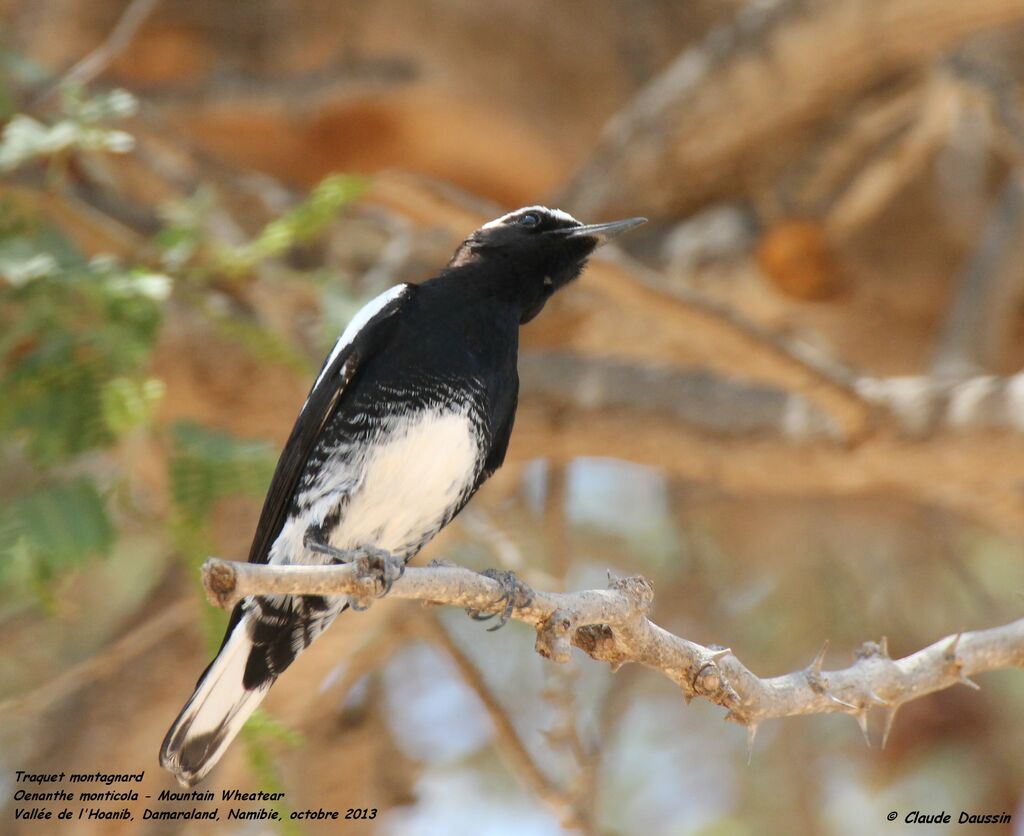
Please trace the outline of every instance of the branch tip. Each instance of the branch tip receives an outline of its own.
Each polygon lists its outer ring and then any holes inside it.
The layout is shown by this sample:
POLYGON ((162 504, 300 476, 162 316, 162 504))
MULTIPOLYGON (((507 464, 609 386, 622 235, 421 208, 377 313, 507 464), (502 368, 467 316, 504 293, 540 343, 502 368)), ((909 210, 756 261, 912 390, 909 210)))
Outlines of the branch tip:
POLYGON ((210 557, 204 563, 201 569, 204 587, 210 603, 222 609, 228 609, 234 604, 237 585, 237 572, 232 562, 210 557))

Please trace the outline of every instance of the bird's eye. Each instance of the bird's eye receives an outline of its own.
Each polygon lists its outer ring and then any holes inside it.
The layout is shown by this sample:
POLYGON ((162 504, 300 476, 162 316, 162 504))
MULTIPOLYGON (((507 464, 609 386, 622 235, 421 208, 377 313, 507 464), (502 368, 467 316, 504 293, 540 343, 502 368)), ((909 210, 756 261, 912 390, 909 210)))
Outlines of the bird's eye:
POLYGON ((528 227, 536 227, 540 222, 540 217, 537 215, 532 213, 528 213, 518 217, 516 223, 521 226, 528 227))

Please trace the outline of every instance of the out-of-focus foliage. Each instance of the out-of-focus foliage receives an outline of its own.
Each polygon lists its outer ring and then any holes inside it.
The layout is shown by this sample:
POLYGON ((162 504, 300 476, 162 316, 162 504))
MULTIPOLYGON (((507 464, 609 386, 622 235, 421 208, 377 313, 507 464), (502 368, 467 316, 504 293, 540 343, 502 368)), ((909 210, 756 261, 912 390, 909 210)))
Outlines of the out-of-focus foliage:
MULTIPOLYGON (((298 246, 314 241, 364 187, 360 178, 336 175, 325 178, 304 201, 270 222, 249 241, 231 246, 211 231, 210 217, 218 208, 214 190, 202 187, 190 198, 161 207, 164 226, 152 239, 153 265, 131 264, 109 255, 87 257, 67 234, 11 201, 0 204, 0 474, 0 594, 13 604, 29 594, 41 603, 51 602, 53 585, 91 559, 109 554, 118 541, 119 523, 141 511, 120 501, 119 478, 106 463, 117 457, 123 444, 145 438, 167 447, 171 542, 193 572, 211 551, 210 517, 220 499, 241 495, 259 497, 267 488, 276 458, 275 447, 183 420, 163 427, 155 419, 166 386, 151 369, 152 356, 171 297, 213 322, 218 333, 235 340, 254 354, 305 367, 309 362, 268 328, 223 303, 222 283, 240 279, 298 246)), ((48 123, 22 113, 10 117, 0 140, 0 171, 41 168, 46 176, 32 188, 43 194, 57 188, 77 155, 129 152, 134 146, 131 135, 110 125, 137 112, 137 101, 124 90, 89 96, 79 88, 62 89, 58 116, 48 123)), ((268 792, 284 791, 273 757, 279 746, 296 747, 302 738, 260 710, 247 725, 245 738, 251 769, 268 792)), ((204 607, 207 641, 215 649, 224 625, 223 613, 204 607)), ((288 806, 278 802, 280 833, 302 832, 288 817, 288 806)))
POLYGON ((163 251, 163 262, 167 267, 194 279, 207 280, 214 276, 236 278, 248 274, 262 262, 283 256, 294 247, 311 242, 320 235, 344 207, 358 197, 366 186, 363 178, 348 175, 334 174, 326 177, 312 190, 306 200, 270 222, 250 241, 231 247, 210 235, 208 222, 215 205, 215 196, 210 189, 201 189, 188 200, 173 203, 162 208, 166 225, 156 239, 163 251))
POLYGON ((251 241, 237 248, 224 250, 218 260, 218 266, 229 275, 235 276, 245 273, 264 260, 281 256, 294 246, 307 243, 320 235, 341 209, 359 195, 365 185, 361 179, 344 175, 330 175, 315 187, 304 202, 270 223, 251 241))
MULTIPOLYGON (((189 288, 180 298, 219 323, 221 332, 254 349, 302 363, 294 350, 257 323, 219 304, 218 282, 239 277, 317 237, 363 187, 360 179, 338 175, 325 178, 305 200, 265 226, 252 240, 232 247, 210 233, 209 216, 217 208, 214 192, 202 188, 193 198, 164 208, 165 227, 153 238, 156 266, 133 265, 109 255, 86 257, 70 238, 38 216, 9 201, 0 206, 0 452, 7 464, 0 476, 0 551, 0 589, 32 589, 41 594, 59 574, 111 549, 117 537, 109 505, 117 486, 94 465, 98 454, 115 455, 118 444, 133 433, 163 433, 153 422, 165 387, 150 369, 151 355, 176 282, 189 288)), ((190 423, 170 427, 172 497, 177 545, 193 564, 205 554, 205 523, 217 500, 237 493, 258 494, 266 489, 275 455, 266 444, 244 441, 190 423)), ((137 112, 136 99, 122 90, 89 96, 78 87, 61 90, 59 113, 50 123, 19 113, 8 121, 0 141, 0 171, 44 166, 48 176, 36 189, 44 193, 59 183, 62 171, 76 155, 131 151, 132 136, 110 125, 137 112)))
MULTIPOLYGON (((149 375, 147 365, 172 284, 168 276, 109 257, 86 258, 69 238, 44 221, 7 203, 0 205, 0 435, 5 466, 0 480, 3 509, 0 520, 0 583, 43 592, 47 580, 111 549, 116 535, 104 498, 111 487, 90 473, 83 457, 112 448, 123 436, 150 424, 164 387, 149 375)), ((107 122, 134 113, 135 100, 123 90, 88 98, 78 89, 63 94, 61 116, 51 127, 24 115, 10 119, 0 142, 0 169, 9 170, 38 159, 52 166, 75 150, 128 151, 132 145, 127 134, 107 127, 107 122)))
POLYGON ((103 499, 96 485, 87 479, 80 478, 66 483, 57 482, 41 486, 8 501, 0 514, 0 540, 8 544, 4 558, 0 564, 0 577, 4 582, 36 587, 66 569, 74 566, 93 555, 105 553, 114 543, 114 531, 105 509, 103 499))
POLYGON ((8 121, 0 138, 0 172, 9 172, 30 161, 44 159, 52 163, 60 162, 72 151, 100 151, 114 153, 128 153, 134 146, 133 136, 123 131, 109 127, 108 122, 133 116, 137 109, 136 99, 123 89, 87 96, 79 86, 64 86, 62 90, 61 117, 49 125, 27 114, 16 114, 8 121))
MULTIPOLYGON (((197 570, 212 548, 209 527, 210 516, 218 501, 236 495, 260 496, 267 489, 276 459, 274 447, 266 443, 241 440, 225 432, 213 430, 193 423, 181 422, 170 427, 171 453, 169 459, 172 504, 174 509, 173 532, 177 547, 192 570, 197 570)), ((204 611, 210 645, 215 648, 219 642, 225 619, 220 611, 206 607, 204 611)))
POLYGON ((249 493, 262 494, 269 482, 275 460, 275 450, 271 445, 261 442, 242 441, 226 433, 208 429, 192 423, 178 423, 171 430, 174 450, 171 461, 172 493, 175 507, 184 518, 193 521, 205 519, 211 507, 220 499, 234 495, 249 493))

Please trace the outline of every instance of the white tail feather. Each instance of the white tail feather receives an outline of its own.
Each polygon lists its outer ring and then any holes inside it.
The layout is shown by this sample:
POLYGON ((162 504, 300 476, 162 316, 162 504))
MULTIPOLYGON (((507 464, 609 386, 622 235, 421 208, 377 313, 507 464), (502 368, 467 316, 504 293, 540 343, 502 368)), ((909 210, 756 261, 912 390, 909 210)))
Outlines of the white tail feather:
POLYGON ((174 773, 182 785, 190 786, 201 780, 214 766, 269 690, 272 681, 257 689, 247 691, 243 686, 243 677, 253 644, 249 637, 248 616, 243 616, 165 738, 160 757, 163 766, 174 773))

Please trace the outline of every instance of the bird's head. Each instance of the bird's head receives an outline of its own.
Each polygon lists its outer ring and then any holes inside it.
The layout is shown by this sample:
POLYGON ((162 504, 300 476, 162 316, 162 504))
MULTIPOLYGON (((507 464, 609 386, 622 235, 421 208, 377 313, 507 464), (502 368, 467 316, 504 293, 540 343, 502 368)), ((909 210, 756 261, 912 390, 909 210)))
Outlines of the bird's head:
POLYGON ((645 222, 646 218, 634 218, 602 224, 585 225, 564 211, 538 206, 530 206, 513 211, 487 223, 472 233, 458 248, 449 265, 449 269, 465 267, 476 268, 474 272, 492 275, 501 282, 522 308, 520 321, 524 323, 535 317, 554 293, 580 275, 588 258, 595 249, 620 234, 645 222))

